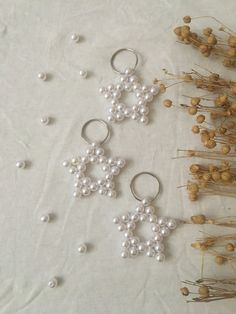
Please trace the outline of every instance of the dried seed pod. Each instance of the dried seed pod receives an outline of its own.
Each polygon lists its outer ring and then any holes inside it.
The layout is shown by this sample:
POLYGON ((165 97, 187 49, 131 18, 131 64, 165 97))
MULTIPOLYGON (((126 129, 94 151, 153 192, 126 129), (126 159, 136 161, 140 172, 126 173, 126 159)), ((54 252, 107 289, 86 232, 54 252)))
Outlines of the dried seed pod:
POLYGON ((209 295, 209 288, 206 286, 201 286, 200 288, 199 286, 198 292, 200 295, 200 296, 204 297, 208 297, 209 295))
POLYGON ((201 114, 202 115, 198 115, 196 118, 196 121, 200 124, 204 122, 205 120, 205 116, 201 114))
POLYGON ((230 252, 233 252, 235 249, 235 247, 233 243, 227 243, 226 246, 226 250, 230 252))
POLYGON ((188 107, 188 111, 190 115, 195 115, 197 112, 197 108, 195 107, 188 107))
POLYGON ((189 294, 189 289, 186 287, 182 287, 181 289, 180 287, 181 294, 185 296, 188 296, 189 294))
POLYGON ((194 125, 192 128, 192 132, 196 134, 198 134, 200 131, 200 129, 198 125, 194 125))
POLYGON ((197 173, 200 169, 200 165, 196 164, 192 164, 190 167, 190 172, 193 173, 197 173))
POLYGON ((226 259, 225 257, 218 255, 220 256, 216 256, 215 258, 215 262, 219 265, 221 265, 225 263, 226 259))
POLYGON ((196 216, 191 216, 191 221, 195 224, 204 224, 206 221, 206 216, 204 215, 194 215, 196 216))
POLYGON ((213 30, 211 29, 213 28, 208 27, 203 29, 203 34, 208 37, 209 36, 210 36, 213 30))
POLYGON ((191 99, 191 104, 192 106, 196 106, 199 105, 199 104, 201 100, 199 97, 194 97, 192 98, 191 99))
POLYGON ((191 23, 191 17, 189 16, 184 16, 183 19, 184 23, 191 23))
POLYGON ((231 178, 231 175, 229 171, 225 171, 221 173, 221 179, 226 182, 229 182, 231 178))
POLYGON ((168 108, 170 108, 172 105, 172 101, 170 99, 166 99, 163 101, 163 105, 168 108))
POLYGON ((230 152, 231 148, 228 144, 225 144, 221 146, 221 150, 222 154, 226 155, 230 152))

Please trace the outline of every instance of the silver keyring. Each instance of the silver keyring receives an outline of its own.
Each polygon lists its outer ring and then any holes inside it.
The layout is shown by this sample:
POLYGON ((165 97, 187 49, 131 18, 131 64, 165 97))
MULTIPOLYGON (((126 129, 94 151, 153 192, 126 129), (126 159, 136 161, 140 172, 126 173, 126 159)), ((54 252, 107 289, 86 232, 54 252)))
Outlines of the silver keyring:
POLYGON ((141 172, 137 174, 132 178, 130 185, 130 188, 132 193, 136 200, 140 201, 144 198, 142 197, 140 197, 136 192, 134 186, 135 181, 139 176, 144 175, 149 175, 156 179, 157 183, 157 191, 155 195, 151 198, 151 202, 155 200, 159 194, 160 190, 160 183, 158 177, 154 174, 150 172, 141 172))
POLYGON ((91 123, 95 122, 99 122, 105 127, 107 131, 107 135, 105 137, 102 141, 98 142, 100 145, 104 144, 106 142, 110 135, 110 130, 109 126, 107 122, 101 119, 92 119, 88 121, 83 125, 81 132, 81 137, 89 144, 91 144, 95 141, 91 141, 87 136, 86 133, 86 129, 91 123))
POLYGON ((111 66, 114 71, 115 72, 119 74, 123 75, 126 73, 124 72, 123 72, 117 69, 117 68, 114 63, 114 61, 117 55, 122 52, 125 51, 127 51, 133 53, 135 57, 135 64, 133 68, 131 68, 133 71, 134 72, 138 64, 138 55, 136 51, 134 49, 130 48, 122 48, 118 50, 112 55, 110 62, 111 66))

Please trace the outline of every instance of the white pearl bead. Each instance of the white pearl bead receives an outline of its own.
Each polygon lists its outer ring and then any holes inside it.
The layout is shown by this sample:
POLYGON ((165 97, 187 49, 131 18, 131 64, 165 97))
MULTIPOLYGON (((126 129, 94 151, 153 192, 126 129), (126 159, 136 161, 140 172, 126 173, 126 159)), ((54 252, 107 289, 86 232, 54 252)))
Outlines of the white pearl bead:
POLYGON ((136 207, 135 211, 138 213, 143 213, 144 212, 144 208, 142 204, 140 204, 136 207))
POLYGON ((40 221, 44 223, 48 223, 50 220, 50 214, 44 214, 46 215, 42 215, 40 218, 40 221))
POLYGON ((81 196, 80 195, 79 191, 74 191, 73 193, 73 197, 77 198, 77 197, 81 196))
POLYGON ((87 77, 88 73, 88 72, 84 70, 80 70, 79 73, 80 76, 84 79, 87 77))
POLYGON ((147 219, 147 216, 144 214, 141 214, 139 219, 142 223, 143 222, 147 219))
POLYGON ((160 234, 156 234, 153 239, 155 240, 153 241, 155 241, 158 242, 156 241, 160 242, 164 239, 163 238, 160 234))
POLYGON ((80 37, 78 34, 74 33, 71 35, 71 40, 77 43, 78 41, 79 43, 80 37))
POLYGON ((137 222, 139 221, 139 215, 137 212, 136 214, 132 214, 130 218, 132 221, 137 222))
POLYGON ((97 183, 95 182, 91 183, 90 186, 91 191, 94 191, 92 192, 97 191, 98 187, 97 183))
POLYGON ((155 209, 153 208, 155 207, 149 206, 145 208, 145 213, 150 215, 154 213, 155 209))
POLYGON ((48 125, 50 122, 50 117, 45 117, 47 116, 40 118, 40 120, 41 124, 46 125, 48 125))
POLYGON ((133 239, 132 237, 130 241, 131 243, 131 244, 135 246, 139 244, 140 241, 138 237, 133 237, 133 239))
POLYGON ((127 107, 124 111, 125 118, 126 117, 130 117, 131 113, 131 110, 128 108, 127 107))
POLYGON ((153 224, 152 227, 152 231, 154 232, 158 232, 160 230, 160 226, 156 224, 153 224))
POLYGON ((163 252, 164 250, 164 245, 161 243, 157 243, 155 246, 155 251, 158 252, 163 252))
POLYGON ((167 223, 167 227, 170 229, 175 229, 177 225, 176 221, 173 219, 169 219, 167 223))
POLYGON ((112 198, 115 198, 116 196, 116 191, 115 190, 112 190, 108 191, 107 195, 112 198))
POLYGON ((131 248, 130 250, 130 254, 131 256, 135 256, 139 253, 138 252, 136 248, 131 248))
POLYGON ((46 73, 42 72, 39 72, 37 76, 38 76, 39 79, 44 81, 48 78, 47 77, 46 73))
POLYGON ((118 224, 120 220, 119 221, 119 217, 114 217, 113 219, 113 223, 116 224, 118 224))
POLYGON ((99 87, 99 91, 102 95, 106 90, 106 88, 102 87, 100 89, 99 87))
POLYGON ((125 250, 121 252, 121 257, 124 258, 128 258, 129 256, 129 254, 127 250, 125 250))
POLYGON ((158 224, 161 226, 165 226, 166 225, 168 221, 166 217, 160 217, 158 220, 158 224))
MULTIPOLYGON (((125 232, 124 235, 125 238, 131 238, 133 236, 133 232, 130 230, 129 230, 125 232)), ((122 229, 122 231, 123 231, 123 230, 122 229)))
POLYGON ((78 251, 80 254, 83 254, 87 252, 87 245, 84 243, 80 245, 79 244, 78 251))
POLYGON ((153 249, 149 248, 146 253, 147 256, 150 257, 154 257, 155 255, 155 253, 153 249))
POLYGON ((134 230, 135 228, 135 223, 133 222, 129 222, 129 224, 128 222, 126 226, 128 230, 134 230))
POLYGON ((106 164, 105 163, 102 167, 102 169, 104 172, 108 172, 110 170, 110 166, 106 164))
POLYGON ((121 225, 118 225, 118 231, 122 232, 123 231, 125 230, 125 226, 123 224, 119 224, 121 225))
POLYGON ((140 122, 144 124, 148 124, 148 122, 149 122, 147 117, 146 116, 142 116, 140 119, 140 122))
POLYGON ((117 160, 117 165, 119 168, 123 168, 125 165, 125 160, 120 158, 117 160))
POLYGON ((159 252, 156 256, 156 260, 159 262, 163 262, 165 259, 165 255, 164 254, 160 252, 160 254, 159 252))
POLYGON ((89 188, 90 187, 84 187, 81 192, 82 192, 83 195, 86 196, 90 195, 90 191, 91 192, 89 188))
POLYGON ((170 234, 170 230, 166 227, 162 227, 164 228, 161 228, 160 233, 162 236, 166 237, 170 234))
POLYGON ((120 169, 118 167, 114 166, 111 168, 111 173, 114 175, 118 175, 120 171, 120 169))
POLYGON ((159 88, 155 86, 152 86, 150 90, 150 91, 153 95, 157 95, 159 91, 159 88))
POLYGON ((81 158, 81 162, 85 164, 89 162, 89 157, 87 156, 82 156, 81 158))
POLYGON ((130 241, 128 240, 124 240, 126 241, 122 242, 122 247, 127 248, 131 247, 130 246, 130 241))
POLYGON ((146 245, 144 243, 140 243, 138 247, 138 249, 140 252, 144 252, 146 248, 146 245))
POLYGON ((157 218, 156 215, 150 215, 149 218, 149 222, 152 223, 156 223, 157 222, 157 218))
POLYGON ((53 278, 49 280, 47 285, 48 285, 49 288, 53 288, 57 287, 58 283, 58 280, 55 278, 53 278))
POLYGON ((125 75, 130 75, 135 71, 133 69, 129 68, 128 67, 125 71, 125 75))
POLYGON ((69 161, 65 160, 65 162, 64 160, 62 164, 63 166, 64 167, 68 167, 69 165, 69 161))
POLYGON ((149 93, 145 95, 145 100, 149 102, 151 102, 153 99, 153 95, 150 93, 149 93))
POLYGON ((108 119, 109 122, 114 122, 115 120, 114 116, 113 115, 109 115, 107 119, 108 119))
POLYGON ((153 246, 154 243, 153 240, 147 240, 146 243, 147 246, 149 247, 153 246))
POLYGON ((26 162, 22 160, 21 161, 17 161, 16 163, 16 167, 20 169, 24 169, 26 166, 26 162))
POLYGON ((151 204, 151 200, 148 196, 146 199, 145 197, 142 201, 142 203, 145 207, 150 205, 151 204))

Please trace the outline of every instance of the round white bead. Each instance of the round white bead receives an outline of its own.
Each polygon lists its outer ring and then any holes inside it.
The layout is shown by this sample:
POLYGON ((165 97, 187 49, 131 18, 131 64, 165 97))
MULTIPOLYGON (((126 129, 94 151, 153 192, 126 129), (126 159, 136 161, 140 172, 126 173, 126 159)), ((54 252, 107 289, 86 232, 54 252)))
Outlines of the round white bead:
POLYGON ((147 197, 148 198, 144 198, 142 201, 142 203, 145 207, 150 205, 151 203, 151 199, 147 197))
POLYGON ((170 234, 170 230, 166 227, 162 227, 164 228, 161 228, 160 233, 162 236, 166 237, 170 234))
POLYGON ((53 278, 49 280, 47 285, 48 285, 49 288, 53 288, 57 287, 58 283, 58 280, 55 278, 53 278))
POLYGON ((65 160, 65 162, 64 160, 62 164, 63 166, 64 167, 68 167, 70 163, 68 162, 70 161, 65 160))
POLYGON ((78 41, 79 43, 80 37, 78 34, 74 33, 71 35, 71 40, 77 43, 78 41))
POLYGON ((39 72, 37 76, 38 76, 39 79, 44 81, 48 78, 47 77, 46 73, 42 72, 39 72))
POLYGON ((40 218, 40 221, 44 223, 48 223, 50 220, 50 214, 44 214, 46 215, 42 215, 40 218))
POLYGON ((81 243, 78 247, 78 252, 81 254, 83 254, 87 252, 87 246, 84 242, 82 245, 81 243))
POLYGON ((154 257, 155 255, 155 251, 153 249, 149 248, 146 253, 147 256, 150 257, 154 257))
POLYGON ((113 219, 113 223, 116 224, 118 224, 120 220, 119 221, 119 217, 114 217, 113 219))
POLYGON ((45 117, 41 117, 40 120, 41 124, 46 125, 48 125, 50 122, 50 117, 43 116, 45 117))
POLYGON ((21 161, 17 161, 16 163, 16 167, 20 169, 24 169, 26 166, 26 162, 22 160, 21 161))
POLYGON ((167 223, 167 227, 170 229, 175 229, 177 225, 176 221, 173 219, 169 219, 167 223))
POLYGON ((160 252, 160 254, 159 252, 156 256, 156 260, 159 262, 163 262, 165 259, 165 255, 164 254, 160 252))
POLYGON ((164 250, 164 245, 161 243, 157 243, 155 246, 155 251, 158 252, 163 252, 164 250))
POLYGON ((129 256, 129 254, 127 250, 125 250, 121 252, 121 257, 124 258, 128 258, 129 256))
POLYGON ((88 74, 87 71, 83 70, 81 70, 80 69, 79 74, 84 80, 86 78, 88 74))

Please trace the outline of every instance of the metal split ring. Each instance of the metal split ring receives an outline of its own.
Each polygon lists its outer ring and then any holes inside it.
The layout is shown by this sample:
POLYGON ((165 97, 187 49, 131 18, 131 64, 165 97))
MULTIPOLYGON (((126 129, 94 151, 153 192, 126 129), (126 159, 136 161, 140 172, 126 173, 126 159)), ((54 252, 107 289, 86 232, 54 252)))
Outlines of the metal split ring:
POLYGON ((92 119, 88 121, 83 125, 81 132, 81 137, 89 144, 91 144, 95 141, 90 140, 88 136, 86 134, 86 130, 89 125, 94 122, 100 122, 106 128, 107 132, 107 133, 104 139, 100 141, 99 142, 100 145, 104 144, 108 139, 110 135, 110 130, 109 126, 107 122, 101 119, 92 119))
POLYGON ((115 59, 119 53, 124 52, 124 51, 132 53, 135 57, 135 63, 133 67, 131 68, 133 72, 134 72, 138 64, 138 55, 136 51, 134 49, 130 48, 122 48, 120 49, 115 52, 114 53, 111 58, 110 62, 111 66, 114 71, 115 72, 119 74, 124 75, 125 73, 124 71, 120 71, 115 65, 114 63, 115 59))

